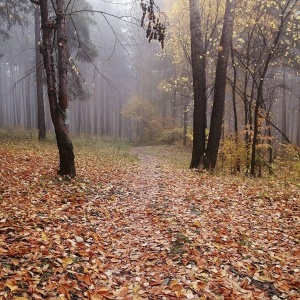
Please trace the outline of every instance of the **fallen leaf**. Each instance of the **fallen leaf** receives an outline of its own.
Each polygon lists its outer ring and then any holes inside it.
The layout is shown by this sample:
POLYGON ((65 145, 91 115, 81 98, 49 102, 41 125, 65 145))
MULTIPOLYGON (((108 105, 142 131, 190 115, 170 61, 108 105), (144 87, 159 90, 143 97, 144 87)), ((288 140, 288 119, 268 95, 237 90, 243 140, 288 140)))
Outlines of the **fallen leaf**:
POLYGON ((69 265, 73 264, 73 258, 71 257, 67 257, 63 259, 62 262, 63 267, 65 268, 69 265))

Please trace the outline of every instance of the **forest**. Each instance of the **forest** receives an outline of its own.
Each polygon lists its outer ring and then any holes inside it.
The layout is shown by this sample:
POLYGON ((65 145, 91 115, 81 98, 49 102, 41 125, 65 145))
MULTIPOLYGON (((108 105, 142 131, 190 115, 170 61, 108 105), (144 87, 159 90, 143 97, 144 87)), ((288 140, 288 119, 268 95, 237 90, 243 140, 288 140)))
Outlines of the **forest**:
POLYGON ((0 300, 59 299, 167 300, 172 299, 216 300, 243 299, 300 299, 300 86, 300 2, 296 0, 88 0, 0 0, 0 300))

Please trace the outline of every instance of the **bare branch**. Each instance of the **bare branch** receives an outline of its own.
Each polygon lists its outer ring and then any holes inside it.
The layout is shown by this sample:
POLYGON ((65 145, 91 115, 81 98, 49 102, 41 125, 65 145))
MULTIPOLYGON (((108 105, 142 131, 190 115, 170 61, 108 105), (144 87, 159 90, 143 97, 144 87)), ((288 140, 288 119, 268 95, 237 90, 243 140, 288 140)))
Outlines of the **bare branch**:
POLYGON ((74 21, 71 15, 70 18, 74 27, 77 38, 78 44, 80 48, 86 55, 90 62, 94 67, 100 75, 112 88, 114 87, 113 83, 106 78, 101 72, 95 64, 89 55, 86 51, 81 42, 80 35, 79 37, 78 32, 74 21))

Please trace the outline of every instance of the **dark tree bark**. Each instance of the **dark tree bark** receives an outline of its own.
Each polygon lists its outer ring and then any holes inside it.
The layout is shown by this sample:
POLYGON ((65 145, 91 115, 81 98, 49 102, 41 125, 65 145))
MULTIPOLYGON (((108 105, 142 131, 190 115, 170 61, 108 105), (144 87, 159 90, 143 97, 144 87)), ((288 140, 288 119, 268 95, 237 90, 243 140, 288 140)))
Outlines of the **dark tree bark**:
POLYGON ((234 19, 235 13, 235 9, 237 2, 236 0, 227 0, 222 33, 220 43, 220 50, 218 54, 216 72, 213 107, 212 112, 210 130, 207 148, 206 151, 206 158, 204 164, 206 169, 214 169, 216 165, 221 135, 222 131, 222 127, 225 103, 226 78, 228 61, 233 30, 234 19))
POLYGON ((233 51, 232 42, 231 45, 231 55, 233 70, 233 76, 232 95, 233 106, 234 120, 234 125, 235 139, 237 158, 235 164, 235 170, 236 172, 240 172, 240 157, 238 153, 239 145, 238 126, 237 104, 236 97, 237 77, 237 69, 235 63, 234 55, 233 51))
POLYGON ((46 134, 45 113, 44 109, 43 90, 43 72, 41 62, 42 64, 42 57, 40 51, 40 46, 39 44, 41 36, 40 35, 40 15, 38 7, 36 7, 34 12, 35 22, 35 44, 36 50, 35 48, 36 62, 36 86, 37 102, 38 110, 37 119, 38 131, 38 140, 42 140, 46 139, 46 134))
POLYGON ((65 0, 57 0, 57 38, 58 60, 59 98, 58 96, 57 125, 55 128, 57 143, 59 151, 60 157, 60 166, 59 175, 66 175, 72 177, 76 176, 75 169, 74 156, 73 145, 68 135, 69 127, 69 120, 68 97, 68 89, 67 66, 68 62, 67 49, 66 22, 65 15, 64 16, 65 0))
POLYGON ((53 47, 51 40, 54 27, 53 28, 53 23, 48 17, 48 5, 47 0, 40 0, 41 22, 43 39, 42 50, 44 65, 46 71, 48 94, 51 116, 55 131, 60 160, 60 166, 58 174, 65 176, 73 177, 76 175, 75 168, 73 146, 68 134, 68 109, 67 86, 67 58, 66 51, 67 41, 65 33, 65 18, 63 10, 64 8, 64 0, 57 0, 57 35, 58 61, 59 69, 58 71, 59 97, 57 97, 55 70, 54 66, 53 47))
MULTIPOLYGON (((287 101, 286 84, 286 71, 284 67, 283 74, 283 82, 282 93, 281 106, 282 112, 281 110, 282 118, 282 126, 281 130, 286 136, 288 132, 287 127, 287 101)), ((286 141, 284 137, 282 135, 281 141, 282 143, 286 143, 286 141)))
POLYGON ((200 166, 202 158, 205 152, 205 133, 207 124, 206 119, 207 100, 206 97, 206 66, 202 32, 201 29, 200 14, 199 1, 195 0, 189 0, 190 16, 191 45, 191 58, 193 78, 194 98, 193 128, 193 147, 190 168, 197 168, 200 166))

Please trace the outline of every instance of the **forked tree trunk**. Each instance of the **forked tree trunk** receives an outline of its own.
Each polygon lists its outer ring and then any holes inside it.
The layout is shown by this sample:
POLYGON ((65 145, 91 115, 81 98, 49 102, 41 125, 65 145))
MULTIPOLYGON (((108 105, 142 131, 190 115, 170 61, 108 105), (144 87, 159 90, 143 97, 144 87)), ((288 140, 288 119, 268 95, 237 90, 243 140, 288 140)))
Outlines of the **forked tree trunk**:
POLYGON ((206 98, 206 66, 204 49, 202 37, 199 2, 198 0, 189 0, 190 16, 191 45, 191 57, 193 78, 194 98, 193 130, 193 147, 190 168, 197 168, 200 166, 202 158, 205 152, 205 142, 206 120, 207 99, 206 98))
POLYGON ((42 50, 44 65, 46 71, 48 94, 51 116, 55 131, 60 160, 60 167, 58 173, 64 176, 74 177, 76 174, 75 169, 73 145, 68 135, 68 126, 69 122, 68 115, 67 80, 67 59, 66 50, 67 42, 65 30, 65 18, 63 10, 64 8, 64 0, 56 0, 57 5, 56 9, 57 13, 57 37, 58 59, 58 73, 59 97, 57 97, 55 70, 54 67, 53 46, 51 42, 54 26, 53 22, 50 21, 48 17, 48 9, 47 0, 40 0, 41 20, 43 40, 42 50))

